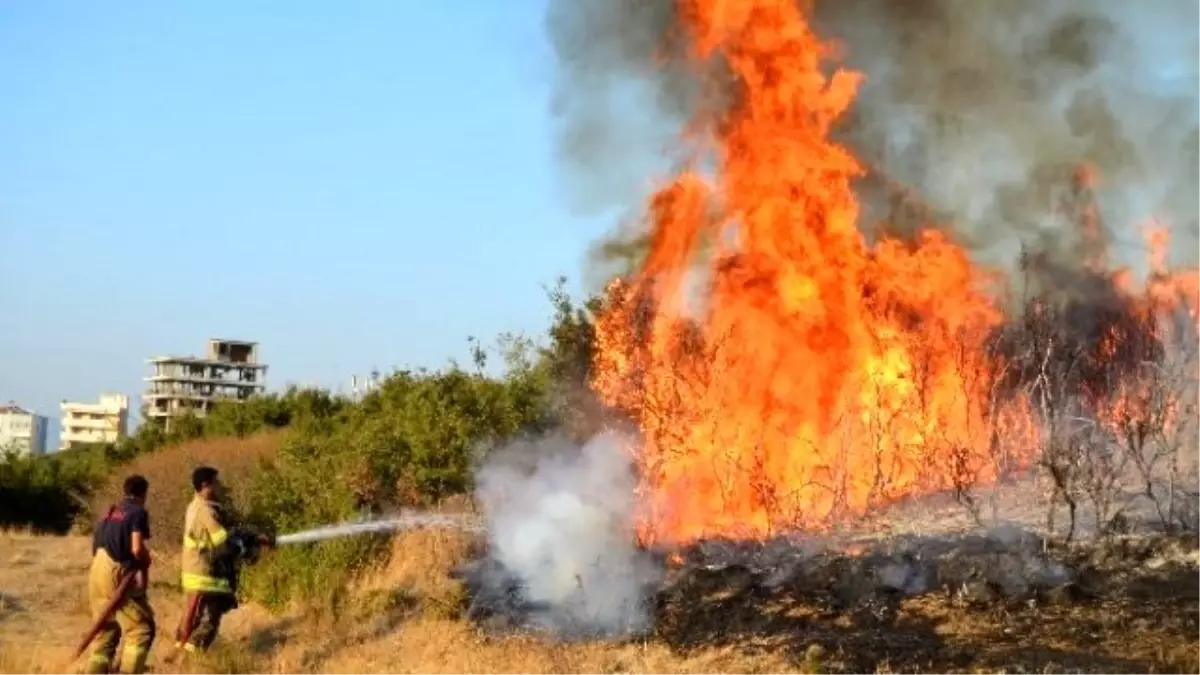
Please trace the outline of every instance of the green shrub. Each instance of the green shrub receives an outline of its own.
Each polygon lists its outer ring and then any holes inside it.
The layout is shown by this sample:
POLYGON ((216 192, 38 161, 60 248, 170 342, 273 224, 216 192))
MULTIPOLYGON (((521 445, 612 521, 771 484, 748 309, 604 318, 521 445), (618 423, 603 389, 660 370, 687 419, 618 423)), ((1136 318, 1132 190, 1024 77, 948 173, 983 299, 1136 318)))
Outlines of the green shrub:
POLYGON ((0 456, 0 528, 28 528, 36 532, 62 534, 68 532, 76 518, 87 511, 87 495, 106 475, 113 461, 107 454, 105 446, 94 446, 50 455, 31 457, 9 452, 0 456))
MULTIPOLYGON (((258 471, 251 492, 249 520, 280 533, 357 519, 402 505, 425 504, 469 489, 472 458, 483 448, 526 431, 537 430, 547 422, 544 391, 529 370, 509 373, 506 378, 494 378, 453 367, 441 372, 398 371, 330 426, 293 431, 284 442, 277 459, 258 471)), ((246 572, 244 587, 248 594, 270 606, 279 607, 296 598, 336 610, 335 599, 360 572, 386 561, 387 537, 359 536, 302 547, 280 549, 246 572)))

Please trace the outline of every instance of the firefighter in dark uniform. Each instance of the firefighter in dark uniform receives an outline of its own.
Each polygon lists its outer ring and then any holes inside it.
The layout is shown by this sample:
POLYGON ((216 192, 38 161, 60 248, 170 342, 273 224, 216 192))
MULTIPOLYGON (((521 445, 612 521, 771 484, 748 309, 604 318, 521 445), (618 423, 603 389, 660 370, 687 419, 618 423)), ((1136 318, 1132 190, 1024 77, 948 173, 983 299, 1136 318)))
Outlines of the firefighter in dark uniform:
POLYGON ((223 616, 237 607, 237 586, 240 562, 253 560, 260 546, 274 544, 270 536, 258 536, 234 527, 232 515, 224 503, 222 486, 215 468, 203 466, 193 470, 192 481, 195 494, 185 513, 182 559, 182 585, 185 595, 185 611, 177 633, 176 647, 190 653, 207 650, 216 638, 223 616))
POLYGON ((107 673, 116 664, 120 673, 142 673, 156 633, 155 617, 147 598, 147 575, 151 560, 148 542, 150 535, 149 516, 144 506, 149 482, 141 475, 132 475, 123 482, 124 499, 111 507, 95 526, 93 541, 93 555, 89 578, 89 603, 94 620, 98 620, 126 575, 133 574, 137 576, 112 614, 103 624, 93 643, 88 665, 88 673, 107 673), (117 648, 123 637, 124 646, 117 664, 117 648))

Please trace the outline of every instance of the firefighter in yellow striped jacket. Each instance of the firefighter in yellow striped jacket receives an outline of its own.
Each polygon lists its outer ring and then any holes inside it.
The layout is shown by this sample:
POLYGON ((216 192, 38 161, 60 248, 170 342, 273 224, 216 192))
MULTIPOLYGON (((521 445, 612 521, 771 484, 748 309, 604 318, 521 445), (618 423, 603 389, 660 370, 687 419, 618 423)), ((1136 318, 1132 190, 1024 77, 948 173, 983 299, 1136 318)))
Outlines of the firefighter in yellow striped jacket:
POLYGON ((223 489, 216 469, 204 465, 193 470, 192 481, 195 495, 186 511, 181 562, 183 587, 186 598, 185 612, 177 633, 176 646, 188 652, 206 651, 217 636, 223 615, 238 607, 236 596, 239 561, 250 554, 253 546, 270 544, 270 537, 254 537, 244 532, 235 531, 223 503, 223 489))

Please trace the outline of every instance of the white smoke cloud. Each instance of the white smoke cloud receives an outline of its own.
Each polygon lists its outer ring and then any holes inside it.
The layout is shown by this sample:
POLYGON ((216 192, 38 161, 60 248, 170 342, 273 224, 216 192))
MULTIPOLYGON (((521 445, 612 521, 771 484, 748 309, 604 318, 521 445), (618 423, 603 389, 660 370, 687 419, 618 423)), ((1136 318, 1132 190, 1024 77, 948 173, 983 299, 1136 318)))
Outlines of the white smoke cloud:
POLYGON ((518 583, 532 623, 564 636, 614 636, 640 633, 649 627, 651 618, 644 603, 646 586, 656 580, 657 569, 646 552, 637 549, 633 530, 636 478, 631 457, 632 440, 613 433, 604 433, 580 447, 559 436, 515 444, 491 454, 476 473, 477 499, 484 512, 491 558, 502 565, 518 583))

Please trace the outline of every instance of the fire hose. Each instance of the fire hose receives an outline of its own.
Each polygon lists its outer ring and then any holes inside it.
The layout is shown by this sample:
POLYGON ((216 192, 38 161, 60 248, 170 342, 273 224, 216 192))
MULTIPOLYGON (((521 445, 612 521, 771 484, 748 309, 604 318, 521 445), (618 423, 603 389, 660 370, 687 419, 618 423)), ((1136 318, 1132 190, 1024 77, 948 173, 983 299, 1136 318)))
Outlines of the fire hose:
MULTIPOLYGON (((263 547, 275 547, 276 541, 273 536, 266 535, 259 537, 244 533, 232 536, 231 543, 238 548, 240 557, 248 561, 253 561, 257 559, 259 549, 263 547)), ((176 642, 180 647, 187 645, 196 624, 195 620, 201 598, 200 593, 189 593, 187 597, 187 606, 184 617, 176 633, 176 642)))
POLYGON ((119 583, 112 597, 105 606, 95 622, 78 644, 72 657, 72 661, 79 658, 100 631, 104 625, 112 616, 127 594, 129 589, 139 573, 143 573, 145 569, 133 569, 126 573, 119 583))
MULTIPOLYGON (((479 526, 467 520, 438 514, 411 514, 385 520, 342 524, 310 529, 277 537, 243 534, 235 535, 233 543, 239 550, 239 557, 252 562, 261 548, 312 543, 328 539, 360 534, 390 532, 420 527, 434 526, 453 527, 457 529, 474 530, 479 526)), ((139 571, 135 570, 125 575, 102 612, 78 645, 72 660, 78 659, 114 613, 125 597, 139 571)), ((184 618, 176 637, 179 644, 186 644, 191 635, 199 605, 200 594, 190 593, 184 618)))
POLYGON ((180 647, 187 645, 195 626, 195 619, 201 597, 199 593, 189 593, 187 607, 184 617, 176 633, 176 644, 180 647))
MULTIPOLYGON (((136 568, 124 574, 113 594, 89 629, 80 640, 72 656, 72 661, 79 658, 113 615, 126 597, 131 586, 138 575, 146 572, 143 568, 136 568)), ((254 560, 262 546, 274 546, 274 538, 269 536, 259 537, 246 534, 233 536, 231 543, 237 547, 239 556, 248 560, 254 560)), ((177 634, 177 640, 182 644, 186 643, 193 629, 200 598, 199 594, 191 593, 188 597, 188 605, 184 620, 177 634)))

